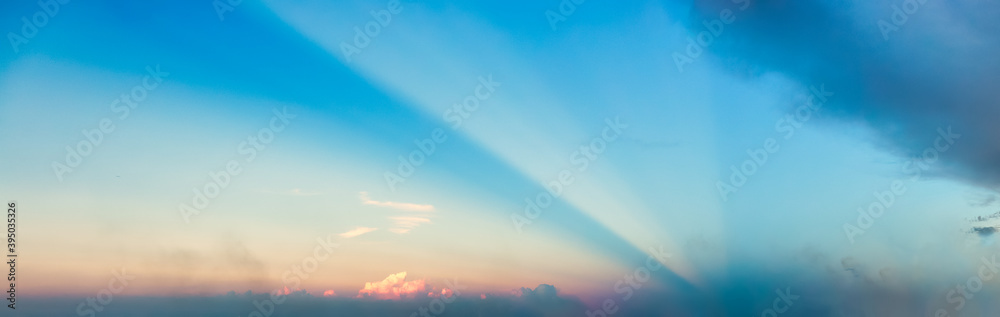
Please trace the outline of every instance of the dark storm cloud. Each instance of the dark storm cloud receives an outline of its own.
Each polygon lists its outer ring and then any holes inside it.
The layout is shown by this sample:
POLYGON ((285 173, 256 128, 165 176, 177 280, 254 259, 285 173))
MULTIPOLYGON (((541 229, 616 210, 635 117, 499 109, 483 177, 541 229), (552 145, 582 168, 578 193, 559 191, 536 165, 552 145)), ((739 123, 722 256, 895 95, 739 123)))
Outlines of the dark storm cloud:
MULTIPOLYGON (((584 305, 575 299, 561 297, 554 286, 542 284, 534 289, 524 287, 519 290, 520 296, 510 295, 491 295, 481 299, 479 295, 459 296, 453 301, 447 302, 425 296, 400 300, 384 300, 316 297, 303 292, 296 292, 284 297, 277 306, 270 301, 271 294, 256 294, 248 291, 243 293, 230 292, 226 295, 207 297, 131 297, 115 298, 96 315, 109 317, 122 316, 202 316, 207 317, 228 316, 410 316, 414 314, 419 317, 423 311, 430 316, 565 316, 583 315, 584 305)), ((76 308, 82 303, 80 298, 55 298, 39 299, 29 298, 23 300, 23 311, 29 315, 48 316, 77 316, 76 308)))
MULTIPOLYGON (((936 165, 940 172, 979 185, 994 187, 1000 184, 1000 128, 996 121, 1000 116, 1000 22, 1000 3, 993 1, 880 0, 876 1, 754 1, 745 11, 741 11, 707 49, 732 72, 750 77, 767 72, 779 72, 807 87, 814 85, 824 85, 836 94, 823 110, 841 120, 863 123, 878 132, 876 143, 902 156, 917 156, 933 145, 940 128, 952 127, 954 132, 961 135, 957 145, 947 151, 936 165)), ((686 14, 691 34, 704 31, 703 20, 718 19, 720 10, 734 6, 726 1, 695 1, 693 9, 686 14)))

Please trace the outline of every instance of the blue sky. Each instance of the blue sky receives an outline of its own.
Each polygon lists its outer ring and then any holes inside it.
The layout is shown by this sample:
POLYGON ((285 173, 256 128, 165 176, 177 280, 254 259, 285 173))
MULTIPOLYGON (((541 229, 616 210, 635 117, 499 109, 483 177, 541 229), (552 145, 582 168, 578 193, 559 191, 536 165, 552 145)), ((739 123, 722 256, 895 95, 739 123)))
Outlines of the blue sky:
MULTIPOLYGON (((805 4, 692 1, 616 3, 586 0, 554 24, 550 17, 568 2, 475 3, 362 1, 244 1, 221 14, 211 1, 166 2, 76 1, 65 3, 33 37, 0 50, 0 108, 2 192, 24 204, 24 253, 33 254, 22 274, 43 281, 23 288, 26 295, 88 296, 116 267, 130 267, 141 278, 125 294, 148 296, 224 294, 230 290, 266 291, 287 286, 281 272, 307 255, 317 237, 337 236, 341 246, 334 261, 326 262, 299 287, 315 294, 329 289, 350 296, 368 283, 398 272, 429 281, 458 278, 483 295, 547 283, 590 304, 615 293, 615 281, 648 258, 651 247, 672 253, 651 289, 694 294, 736 303, 730 312, 757 308, 759 303, 737 301, 733 279, 770 289, 825 276, 822 266, 844 271, 845 259, 858 259, 868 266, 916 273, 931 266, 941 275, 911 280, 933 292, 989 248, 956 251, 953 245, 968 245, 969 218, 991 213, 996 180, 993 129, 984 119, 997 109, 989 89, 997 41, 989 15, 963 5, 927 2, 893 33, 884 33, 878 21, 892 21, 894 2, 823 1, 805 4), (116 126, 72 171, 58 176, 52 167, 105 118, 116 126), (178 206, 189 203, 232 160, 243 168, 199 214, 184 220, 178 206), (872 205, 897 180, 906 188, 862 236, 845 235, 845 224, 857 225, 858 208, 872 205), (159 68, 163 79, 124 119, 111 103, 141 86, 150 71, 159 68), (551 205, 524 223, 525 200, 540 196, 561 174, 571 175, 551 205), (961 135, 914 179, 913 165, 949 126, 961 135), (399 163, 437 135, 443 137, 402 182, 391 184, 386 173, 400 174, 399 163), (249 160, 244 142, 272 126, 275 112, 286 112, 286 125, 249 160), (734 16, 696 57, 684 53, 725 11, 734 16), (745 163, 757 166, 735 193, 720 194, 720 185, 745 163), (454 128, 454 108, 469 99, 479 105, 454 128), (783 269, 800 274, 786 280, 740 279, 783 269), (378 24, 366 46, 354 42, 360 29, 378 24), (929 44, 955 50, 954 58, 923 50, 929 44), (815 255, 824 259, 812 267, 794 261, 815 255), (806 109, 810 94, 823 105, 806 109), (578 151, 603 144, 593 156, 578 151), (678 68, 678 53, 693 59, 678 68), (749 151, 768 155, 755 163, 749 151), (345 55, 345 44, 358 49, 345 55)), ((0 29, 21 35, 22 19, 43 9, 33 2, 17 2, 0 9, 0 29)))

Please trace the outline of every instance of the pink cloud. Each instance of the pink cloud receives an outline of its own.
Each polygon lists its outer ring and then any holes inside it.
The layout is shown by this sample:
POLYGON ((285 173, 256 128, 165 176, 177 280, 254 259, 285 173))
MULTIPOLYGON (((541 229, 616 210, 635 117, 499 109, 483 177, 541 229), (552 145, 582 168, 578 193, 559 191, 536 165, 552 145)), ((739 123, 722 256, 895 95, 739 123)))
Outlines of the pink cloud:
POLYGON ((324 297, 331 297, 336 296, 336 294, 334 290, 326 290, 323 294, 324 297))
POLYGON ((282 289, 278 289, 276 292, 276 295, 287 295, 291 294, 291 292, 287 286, 282 289))
POLYGON ((379 299, 399 299, 403 296, 411 296, 426 291, 426 285, 424 280, 406 281, 406 272, 395 273, 390 275, 380 282, 370 282, 366 283, 363 289, 359 290, 357 298, 367 297, 371 297, 379 299))
POLYGON ((441 297, 446 298, 450 298, 455 293, 450 289, 446 288, 442 288, 439 292, 435 290, 435 291, 428 292, 428 297, 437 298, 441 297))

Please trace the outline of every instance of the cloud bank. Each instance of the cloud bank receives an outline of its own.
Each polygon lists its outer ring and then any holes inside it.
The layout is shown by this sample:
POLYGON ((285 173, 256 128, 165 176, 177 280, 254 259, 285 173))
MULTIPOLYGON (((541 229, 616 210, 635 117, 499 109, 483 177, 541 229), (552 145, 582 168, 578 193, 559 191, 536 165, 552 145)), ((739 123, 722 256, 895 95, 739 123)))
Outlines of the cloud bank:
MULTIPOLYGON (((826 113, 846 122, 863 124, 878 134, 877 144, 903 157, 922 157, 933 144, 941 128, 962 136, 956 145, 941 157, 935 173, 991 188, 1000 186, 1000 138, 1000 125, 995 124, 995 118, 1000 117, 1000 90, 996 90, 1000 77, 1000 37, 999 2, 979 0, 957 2, 912 0, 886 1, 830 0, 826 1, 753 1, 707 48, 730 72, 751 78, 774 71, 797 81, 804 87, 824 85, 836 94, 824 107, 826 113)), ((703 22, 718 18, 720 11, 727 8, 714 1, 694 1, 694 7, 685 19, 692 35, 705 30, 703 22)))

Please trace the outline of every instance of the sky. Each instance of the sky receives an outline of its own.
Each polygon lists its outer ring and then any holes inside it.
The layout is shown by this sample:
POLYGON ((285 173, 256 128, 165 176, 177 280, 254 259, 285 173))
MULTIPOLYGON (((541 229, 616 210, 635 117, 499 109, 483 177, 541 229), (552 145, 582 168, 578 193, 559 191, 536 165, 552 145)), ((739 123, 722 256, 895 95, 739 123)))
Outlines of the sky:
MULTIPOLYGON (((7 36, 0 54, 0 197, 18 205, 18 287, 24 309, 43 315, 87 314, 76 305, 108 293, 118 300, 82 307, 104 314, 128 314, 182 300, 229 314, 250 315, 268 292, 298 299, 274 309, 280 316, 338 307, 404 315, 435 300, 460 298, 443 313, 587 315, 593 312, 632 315, 767 315, 795 292, 787 314, 808 316, 913 315, 985 316, 1000 311, 999 305, 968 297, 959 306, 952 291, 1000 251, 994 243, 1000 151, 996 124, 1000 5, 984 0, 962 2, 829 0, 821 1, 469 1, 83 1, 8 1, 0 6, 0 28, 7 36)), ((979 275, 984 293, 999 294, 1000 286, 979 275)))

